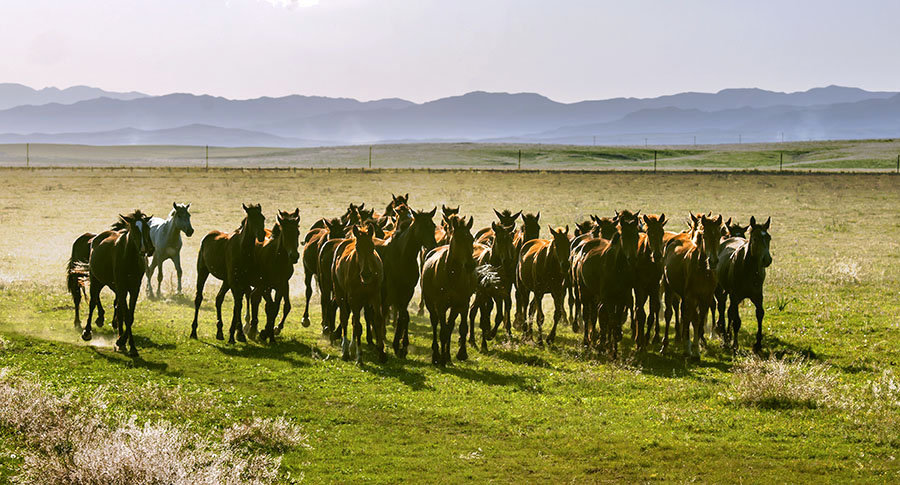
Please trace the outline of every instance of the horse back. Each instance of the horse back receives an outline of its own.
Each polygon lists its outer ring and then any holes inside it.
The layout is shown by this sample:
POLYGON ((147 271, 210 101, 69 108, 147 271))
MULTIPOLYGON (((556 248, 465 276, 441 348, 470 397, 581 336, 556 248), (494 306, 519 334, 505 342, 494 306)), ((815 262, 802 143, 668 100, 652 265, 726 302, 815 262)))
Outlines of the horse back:
POLYGON ((201 242, 201 246, 199 251, 198 266, 203 265, 210 274, 223 281, 226 280, 227 269, 226 256, 228 248, 228 242, 231 238, 232 234, 225 233, 217 230, 212 230, 206 235, 201 242))

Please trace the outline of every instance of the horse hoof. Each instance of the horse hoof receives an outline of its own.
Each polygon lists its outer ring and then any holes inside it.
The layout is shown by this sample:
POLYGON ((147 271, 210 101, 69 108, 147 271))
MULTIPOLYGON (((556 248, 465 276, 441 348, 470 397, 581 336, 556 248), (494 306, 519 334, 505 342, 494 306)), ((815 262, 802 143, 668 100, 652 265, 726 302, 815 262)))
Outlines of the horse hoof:
POLYGON ((281 326, 279 326, 274 329, 274 336, 278 336, 281 334, 283 327, 281 326))
POLYGON ((346 361, 350 361, 351 359, 349 353, 342 353, 342 357, 341 355, 342 360, 346 361))
POLYGON ((128 355, 134 358, 136 358, 139 356, 138 352, 136 348, 132 348, 128 351, 128 355))
POLYGON ((84 341, 90 341, 92 338, 92 332, 87 330, 83 331, 81 337, 84 341))
POLYGON ((752 349, 754 353, 755 354, 759 355, 761 352, 761 344, 757 343, 755 343, 752 349))
POLYGON ((457 360, 460 361, 466 361, 468 358, 467 352, 465 348, 461 348, 458 352, 456 356, 457 360))
POLYGON ((232 337, 230 337, 228 341, 228 344, 232 345, 236 343, 235 339, 232 337))
POLYGON ((379 363, 383 364, 387 362, 387 354, 383 351, 379 353, 378 359, 379 363))
POLYGON ((237 341, 242 343, 246 343, 247 341, 246 337, 243 332, 238 332, 236 337, 237 341))
POLYGON ((98 327, 98 328, 102 328, 103 327, 105 322, 102 320, 98 320, 96 321, 95 321, 94 325, 98 327))
POLYGON ((405 359, 408 354, 408 349, 402 347, 400 348, 395 350, 395 354, 398 358, 403 359, 405 359))
MULTIPOLYGON (((216 335, 216 339, 221 341, 224 340, 225 340, 224 335, 220 330, 216 335)), ((232 342, 229 343, 233 343, 233 340, 232 342)))
POLYGON ((196 340, 198 339, 198 336, 196 332, 192 332, 190 335, 190 338, 196 340))
POLYGON ((301 324, 304 328, 308 328, 311 324, 311 322, 307 315, 301 320, 301 324))
POLYGON ((481 346, 481 353, 487 353, 488 351, 488 346, 483 342, 481 346))

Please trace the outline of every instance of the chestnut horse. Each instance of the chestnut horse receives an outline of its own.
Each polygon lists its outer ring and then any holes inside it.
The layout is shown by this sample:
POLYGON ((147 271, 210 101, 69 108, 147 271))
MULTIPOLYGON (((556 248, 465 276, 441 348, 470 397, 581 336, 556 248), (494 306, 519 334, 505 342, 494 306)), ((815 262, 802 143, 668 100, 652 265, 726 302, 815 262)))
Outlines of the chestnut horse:
POLYGON ((727 344, 729 336, 733 339, 731 345, 735 351, 738 347, 738 334, 741 324, 739 305, 744 299, 749 298, 755 307, 758 327, 753 350, 757 354, 761 352, 762 334, 762 323, 765 313, 763 302, 763 288, 767 267, 771 265, 772 259, 769 249, 771 238, 769 231, 771 217, 763 224, 757 224, 755 217, 751 217, 749 239, 735 237, 722 241, 716 271, 721 291, 717 296, 720 321, 724 319, 726 296, 730 299, 728 314, 729 325, 724 335, 727 344))
MULTIPOLYGON (((500 212, 493 208, 493 210, 498 219, 500 225, 508 229, 511 233, 515 232, 516 226, 516 221, 521 214, 522 210, 513 215, 510 210, 506 209, 500 212)), ((475 235, 475 242, 483 244, 492 245, 493 231, 492 227, 487 227, 479 230, 475 235)))
MULTIPOLYGON (((433 219, 437 209, 430 211, 412 211, 412 223, 402 225, 392 233, 388 239, 376 242, 376 249, 383 262, 385 280, 382 287, 383 295, 383 313, 385 320, 389 317, 392 309, 396 312, 395 331, 393 347, 396 356, 403 359, 408 353, 409 339, 408 330, 410 318, 408 308, 419 280, 419 268, 417 258, 422 249, 430 250, 435 247, 435 226, 433 219)), ((399 203, 394 208, 399 211, 408 206, 399 203)))
POLYGON ((717 280, 715 272, 721 235, 722 215, 714 219, 702 214, 699 219, 693 213, 691 217, 696 223, 693 237, 688 233, 682 233, 670 238, 666 243, 664 261, 664 286, 666 294, 666 329, 663 341, 663 350, 667 348, 669 324, 672 312, 671 308, 680 300, 681 304, 681 326, 678 332, 684 344, 685 354, 699 360, 699 346, 707 313, 713 300, 717 284, 717 280), (693 345, 689 338, 691 326, 694 330, 693 345))
POLYGON ((476 286, 474 269, 473 246, 474 239, 471 232, 474 220, 470 217, 468 223, 455 214, 444 220, 450 235, 448 244, 439 246, 427 254, 422 271, 422 289, 425 303, 428 309, 432 328, 432 363, 441 366, 449 364, 451 360, 450 355, 451 337, 456 317, 461 316, 458 360, 467 360, 466 339, 468 328, 467 322, 469 303, 476 286), (438 327, 440 327, 440 338, 438 341, 438 327))
POLYGON ((477 312, 481 312, 480 326, 482 331, 482 351, 487 351, 486 341, 493 339, 501 323, 505 323, 506 335, 511 338, 511 329, 510 316, 512 309, 511 291, 516 271, 517 260, 512 238, 512 227, 492 222, 490 245, 478 243, 474 244, 473 255, 476 263, 477 283, 475 298, 470 310, 469 319, 471 323, 470 344, 475 347, 474 326, 477 312), (490 328, 490 315, 494 304, 497 308, 494 326, 490 328))
POLYGON ((555 338, 558 322, 565 317, 565 286, 569 269, 570 243, 568 236, 569 226, 554 230, 550 226, 551 239, 532 239, 524 243, 519 254, 516 275, 516 322, 525 323, 525 337, 531 339, 532 329, 531 322, 526 315, 530 293, 535 293, 532 304, 535 308, 538 333, 537 343, 543 345, 542 329, 544 318, 542 307, 542 299, 545 293, 550 293, 554 302, 554 319, 553 326, 546 340, 551 344, 555 338))
POLYGON ((196 339, 197 333, 199 309, 203 299, 203 290, 207 279, 210 274, 224 282, 215 299, 217 318, 217 339, 223 340, 221 308, 225 296, 230 289, 234 302, 233 314, 230 329, 229 343, 234 343, 236 334, 238 341, 246 341, 240 322, 244 297, 250 293, 255 271, 254 251, 255 241, 262 242, 266 235, 265 218, 258 203, 250 206, 242 204, 245 216, 239 228, 230 234, 215 230, 208 233, 201 242, 197 264, 197 289, 194 303, 195 309, 190 337, 196 339))
MULTIPOLYGON (((319 252, 326 241, 333 239, 340 239, 345 237, 347 228, 339 218, 324 220, 324 228, 311 228, 305 237, 305 245, 303 251, 303 267, 305 283, 305 308, 301 323, 304 327, 308 327, 310 323, 309 314, 309 303, 313 292, 312 285, 312 281, 314 277, 318 280, 318 270, 319 252)), ((324 332, 325 327, 324 310, 322 324, 324 332)), ((321 284, 317 281, 321 293, 321 284)))
MULTIPOLYGON (((570 243, 570 270, 567 282, 571 288, 569 295, 569 313, 572 318, 572 330, 576 333, 580 330, 579 326, 583 321, 583 307, 580 296, 580 288, 577 282, 576 267, 588 250, 596 244, 594 241, 601 239, 610 240, 617 231, 617 218, 601 217, 591 215, 590 229, 576 236, 570 243)), ((582 223, 582 229, 586 229, 588 223, 582 223)))
MULTIPOLYGON (((275 224, 263 242, 257 242, 254 249, 255 275, 251 297, 252 318, 248 330, 253 338, 257 333, 259 299, 265 299, 266 326, 259 334, 260 341, 264 342, 268 339, 272 344, 276 335, 280 334, 291 308, 289 288, 289 280, 293 274, 294 266, 299 259, 299 207, 294 212, 278 211, 275 224), (284 304, 281 321, 276 329, 274 323, 283 299, 284 304), (273 300, 272 290, 275 294, 273 300)), ((304 326, 309 327, 308 319, 304 326)))
POLYGON ((517 253, 520 253, 523 245, 526 242, 540 237, 540 211, 535 214, 528 213, 522 216, 523 223, 521 227, 515 231, 513 240, 517 253))
POLYGON ((610 239, 598 238, 586 243, 581 257, 576 263, 575 282, 579 287, 584 322, 583 329, 584 333, 583 342, 586 347, 596 340, 601 351, 605 349, 615 358, 618 350, 618 342, 621 337, 621 326, 625 319, 627 310, 633 303, 632 293, 634 288, 636 262, 639 238, 638 231, 638 216, 640 211, 633 214, 626 210, 617 213, 617 229, 610 239), (599 339, 594 338, 599 333, 599 339))
POLYGON ((350 356, 347 335, 348 318, 352 312, 352 344, 355 348, 355 359, 358 364, 362 363, 361 342, 362 328, 360 318, 361 311, 365 308, 368 321, 370 315, 374 321, 370 322, 375 334, 377 359, 381 362, 387 361, 384 349, 385 327, 382 312, 382 287, 384 275, 383 263, 375 249, 373 238, 374 229, 370 223, 365 230, 353 225, 352 232, 354 237, 341 243, 335 251, 332 272, 332 279, 335 303, 339 306, 342 332, 342 358, 347 361, 350 356))
POLYGON ((89 261, 90 297, 89 313, 86 325, 82 333, 82 340, 89 341, 92 337, 91 320, 94 307, 98 304, 101 289, 108 285, 115 293, 115 327, 119 331, 116 345, 120 351, 124 352, 127 343, 130 355, 137 356, 132 330, 135 308, 145 270, 145 258, 153 255, 154 247, 148 230, 150 217, 137 210, 127 216, 119 216, 119 226, 125 226, 120 230, 111 230, 103 232, 91 239, 91 248, 89 261))

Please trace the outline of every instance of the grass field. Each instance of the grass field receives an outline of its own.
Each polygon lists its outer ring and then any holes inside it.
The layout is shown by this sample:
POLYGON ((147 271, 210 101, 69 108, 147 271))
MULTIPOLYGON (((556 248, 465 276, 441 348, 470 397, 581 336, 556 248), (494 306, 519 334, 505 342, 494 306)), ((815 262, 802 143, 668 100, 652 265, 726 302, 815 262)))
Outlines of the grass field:
MULTIPOLYGON (((397 483, 522 482, 900 482, 900 241, 900 178, 893 175, 621 173, 604 174, 455 172, 316 172, 49 169, 1 171, 0 197, 0 366, 43 385, 52 395, 103 396, 103 416, 136 416, 139 422, 165 420, 214 441, 235 424, 252 419, 283 417, 302 428, 309 446, 259 447, 266 454, 283 456, 279 481, 397 483), (634 354, 627 329, 620 361, 610 362, 582 350, 579 338, 564 328, 555 347, 542 349, 521 340, 492 342, 489 353, 470 352, 470 360, 439 370, 430 364, 430 327, 425 318, 412 317, 410 358, 376 365, 368 352, 363 367, 339 360, 339 350, 320 337, 318 303, 311 304, 313 327, 301 328, 303 284, 299 273, 292 279, 293 310, 280 342, 270 347, 253 343, 230 346, 215 340, 213 300, 217 284, 207 284, 198 341, 188 340, 197 252, 202 235, 212 229, 233 230, 241 220, 240 201, 260 202, 271 223, 276 209, 300 208, 304 228, 321 216, 339 214, 351 200, 383 207, 392 193, 409 192, 412 206, 422 208, 459 203, 480 227, 490 223, 493 207, 541 211, 543 223, 558 225, 623 208, 667 213, 675 230, 690 211, 717 211, 746 223, 750 215, 772 218, 772 263, 765 289, 764 357, 783 360, 759 362, 744 353, 731 357, 714 338, 699 364, 685 362, 677 352, 634 354), (118 213, 137 208, 164 216, 174 201, 191 201, 195 236, 184 241, 185 296, 175 296, 172 265, 165 263, 164 300, 139 299, 135 328, 140 358, 132 359, 112 351, 112 329, 96 329, 94 341, 86 345, 72 327, 72 304, 64 286, 64 267, 73 239, 84 231, 104 229, 118 213)), ((27 435, 0 425, 0 481, 7 481, 28 466, 23 456, 39 452, 27 435)), ((744 329, 753 328, 752 306, 743 307, 744 329)), ((741 332, 741 347, 750 348, 752 334, 741 332)))
MULTIPOLYGON (((375 145, 372 150, 372 168, 494 169, 509 170, 518 168, 520 149, 522 169, 541 170, 651 170, 656 154, 658 170, 741 170, 840 171, 895 171, 900 153, 900 140, 864 140, 682 146, 588 146, 470 143, 430 143, 375 145)), ((27 150, 24 144, 0 144, 0 166, 25 166, 27 153, 32 167, 63 167, 84 166, 107 167, 205 167, 207 150, 201 146, 99 146, 31 144, 27 150)), ((366 168, 369 162, 369 146, 342 146, 317 148, 209 147, 209 167, 252 168, 264 167, 323 168, 366 168)))

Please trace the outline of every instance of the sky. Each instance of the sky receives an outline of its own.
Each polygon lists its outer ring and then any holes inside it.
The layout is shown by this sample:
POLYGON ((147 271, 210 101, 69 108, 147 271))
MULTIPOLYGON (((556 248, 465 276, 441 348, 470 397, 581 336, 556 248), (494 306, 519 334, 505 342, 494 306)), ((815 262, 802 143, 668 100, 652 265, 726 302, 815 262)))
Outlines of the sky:
POLYGON ((398 97, 418 102, 475 91, 536 92, 562 102, 615 97, 650 97, 686 91, 714 92, 724 88, 755 87, 780 91, 795 91, 834 84, 877 90, 899 91, 900 1, 781 0, 777 1, 685 0, 244 0, 2 0, 0 14, 0 82, 16 82, 34 87, 88 85, 116 91, 139 91, 156 95, 180 91, 239 99, 294 94, 351 97, 363 100, 398 97))

